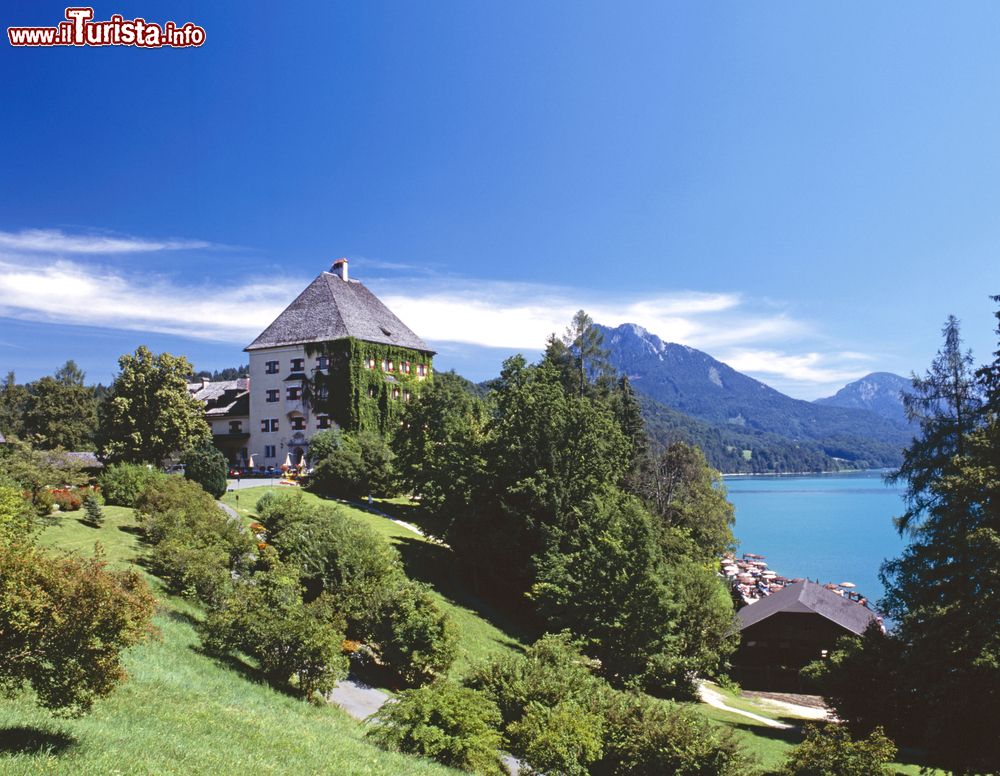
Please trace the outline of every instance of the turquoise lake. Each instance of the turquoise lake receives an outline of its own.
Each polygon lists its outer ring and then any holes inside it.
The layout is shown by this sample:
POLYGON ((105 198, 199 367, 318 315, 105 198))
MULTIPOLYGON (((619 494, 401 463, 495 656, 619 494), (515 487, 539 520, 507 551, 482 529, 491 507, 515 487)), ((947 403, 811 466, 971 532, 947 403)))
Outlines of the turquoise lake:
POLYGON ((883 588, 877 576, 882 560, 897 556, 905 544, 892 526, 892 518, 903 510, 902 488, 884 485, 881 472, 853 472, 826 475, 726 477, 725 484, 736 515, 735 535, 738 541, 738 554, 751 551, 765 556, 770 567, 785 577, 804 577, 826 583, 854 582, 859 591, 875 602, 883 595, 883 588))

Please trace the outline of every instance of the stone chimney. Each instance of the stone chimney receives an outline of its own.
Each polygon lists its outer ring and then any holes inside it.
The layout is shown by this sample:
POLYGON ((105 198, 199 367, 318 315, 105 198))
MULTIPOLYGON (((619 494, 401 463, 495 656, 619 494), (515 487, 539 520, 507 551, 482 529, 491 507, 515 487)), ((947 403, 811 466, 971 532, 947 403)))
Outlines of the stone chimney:
POLYGON ((349 281, 348 268, 348 260, 345 258, 339 258, 333 262, 331 270, 332 273, 338 276, 345 282, 349 281))

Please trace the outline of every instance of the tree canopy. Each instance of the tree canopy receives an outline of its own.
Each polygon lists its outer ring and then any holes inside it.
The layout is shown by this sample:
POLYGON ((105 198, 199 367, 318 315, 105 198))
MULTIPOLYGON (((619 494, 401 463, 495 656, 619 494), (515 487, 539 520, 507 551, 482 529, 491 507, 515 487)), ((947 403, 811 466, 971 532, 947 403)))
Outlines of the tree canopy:
POLYGON ((100 406, 100 453, 107 462, 148 463, 160 464, 169 457, 211 438, 211 432, 204 418, 204 407, 188 393, 186 378, 192 372, 188 359, 167 353, 155 354, 143 345, 133 353, 120 356, 119 363, 120 372, 111 386, 109 398, 100 406))

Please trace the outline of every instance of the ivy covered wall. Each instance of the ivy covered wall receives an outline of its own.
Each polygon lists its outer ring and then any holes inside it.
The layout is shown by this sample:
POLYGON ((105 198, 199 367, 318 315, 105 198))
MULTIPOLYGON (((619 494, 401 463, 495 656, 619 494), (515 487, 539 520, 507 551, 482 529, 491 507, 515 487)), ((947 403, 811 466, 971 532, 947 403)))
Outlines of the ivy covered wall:
POLYGON ((432 378, 432 356, 428 353, 400 347, 346 338, 332 341, 304 345, 309 358, 324 356, 330 361, 327 373, 316 372, 305 388, 305 399, 316 413, 327 413, 336 424, 345 430, 368 430, 386 434, 393 432, 398 426, 405 403, 404 392, 408 392, 415 398, 424 384, 432 378), (418 365, 424 365, 427 376, 423 381, 418 378, 418 365), (382 370, 382 361, 392 361, 393 371, 387 372, 382 370), (411 371, 407 375, 401 367, 407 361, 411 371), (368 368, 369 359, 375 359, 375 368, 368 368), (399 398, 393 398, 394 389, 399 390, 399 398))

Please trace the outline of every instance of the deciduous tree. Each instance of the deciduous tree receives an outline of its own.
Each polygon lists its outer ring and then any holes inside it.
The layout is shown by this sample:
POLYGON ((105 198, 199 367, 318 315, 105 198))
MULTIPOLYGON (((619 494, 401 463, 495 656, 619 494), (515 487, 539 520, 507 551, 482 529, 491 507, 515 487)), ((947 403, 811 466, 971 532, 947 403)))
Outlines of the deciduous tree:
POLYGON ((120 372, 112 384, 110 398, 101 406, 99 439, 101 455, 109 462, 152 463, 159 465, 170 456, 183 451, 211 437, 210 429, 204 419, 204 407, 187 392, 186 377, 192 372, 188 359, 167 353, 155 354, 143 345, 133 353, 120 356, 119 363, 120 372))

